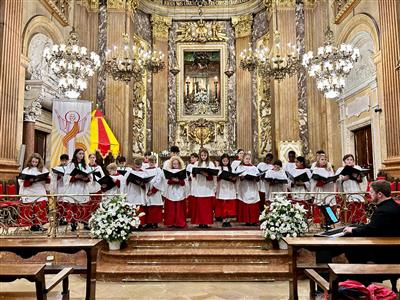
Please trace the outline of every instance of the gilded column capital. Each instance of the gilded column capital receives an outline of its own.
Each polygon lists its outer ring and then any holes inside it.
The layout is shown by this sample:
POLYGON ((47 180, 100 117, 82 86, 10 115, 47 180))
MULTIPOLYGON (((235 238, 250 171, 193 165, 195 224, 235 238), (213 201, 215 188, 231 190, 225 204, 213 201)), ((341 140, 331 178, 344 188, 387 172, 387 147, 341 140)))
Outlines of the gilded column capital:
POLYGON ((153 38, 163 39, 167 39, 168 37, 168 31, 172 24, 172 18, 168 17, 165 17, 153 14, 151 17, 152 27, 153 38))
POLYGON ((252 25, 253 17, 251 14, 246 15, 236 16, 232 17, 232 24, 235 30, 235 34, 237 38, 239 37, 243 37, 250 36, 251 34, 252 25))

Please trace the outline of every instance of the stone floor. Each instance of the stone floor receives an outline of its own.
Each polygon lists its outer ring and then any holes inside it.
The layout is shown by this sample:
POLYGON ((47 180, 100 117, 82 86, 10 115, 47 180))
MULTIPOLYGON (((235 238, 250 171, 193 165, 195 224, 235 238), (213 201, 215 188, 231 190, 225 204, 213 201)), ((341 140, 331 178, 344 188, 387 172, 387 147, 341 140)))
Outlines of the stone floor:
MULTIPOLYGON (((124 283, 102 282, 97 282, 96 295, 96 300, 108 300, 112 299, 125 300, 131 299, 140 300, 150 300, 154 299, 173 300, 246 300, 288 300, 288 281, 277 281, 275 282, 152 282, 124 283)), ((11 283, 0 283, 0 292, 18 292, 34 291, 34 284, 24 280, 18 280, 11 283)), ((85 280, 77 275, 71 275, 70 280, 71 300, 79 300, 84 299, 85 285, 85 280)), ((300 291, 301 299, 307 299, 308 291, 308 282, 302 281, 300 284, 300 291)), ((8 299, 0 297, 2 299, 8 299)))

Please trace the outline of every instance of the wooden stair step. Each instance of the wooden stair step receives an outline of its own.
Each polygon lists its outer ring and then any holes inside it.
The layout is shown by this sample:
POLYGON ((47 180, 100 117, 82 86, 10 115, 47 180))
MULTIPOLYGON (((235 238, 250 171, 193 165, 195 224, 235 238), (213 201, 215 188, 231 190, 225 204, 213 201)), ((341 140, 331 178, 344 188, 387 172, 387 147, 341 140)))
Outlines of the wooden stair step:
POLYGON ((169 281, 208 281, 229 280, 234 281, 253 280, 268 281, 278 279, 286 279, 290 276, 288 264, 282 265, 237 265, 233 264, 215 265, 194 265, 190 264, 174 265, 128 265, 122 267, 114 264, 106 263, 99 263, 97 270, 97 275, 100 280, 104 280, 139 281, 158 281, 162 280, 169 281))

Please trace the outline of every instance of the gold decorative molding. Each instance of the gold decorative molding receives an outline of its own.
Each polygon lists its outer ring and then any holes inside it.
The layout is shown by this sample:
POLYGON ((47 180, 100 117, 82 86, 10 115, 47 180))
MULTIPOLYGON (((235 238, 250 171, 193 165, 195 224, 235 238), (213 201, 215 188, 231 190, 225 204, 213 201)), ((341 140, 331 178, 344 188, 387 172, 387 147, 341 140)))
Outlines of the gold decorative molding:
POLYGON ((362 0, 334 0, 334 4, 335 24, 340 24, 351 12, 360 2, 362 0))
POLYGON ((215 21, 209 22, 205 22, 202 19, 196 22, 186 22, 180 25, 177 31, 177 35, 176 42, 199 42, 201 43, 219 41, 223 41, 227 40, 227 38, 225 30, 225 26, 219 22, 215 21))
POLYGON ((253 16, 250 14, 247 15, 237 16, 232 17, 232 24, 235 30, 235 34, 237 38, 241 37, 245 37, 251 35, 253 16))
POLYGON ((40 1, 44 6, 51 14, 53 16, 59 21, 61 25, 65 26, 69 25, 68 17, 69 13, 69 4, 70 0, 57 0, 59 1, 51 0, 40 0, 40 1))
POLYGON ((168 39, 168 31, 172 24, 172 18, 168 17, 165 17, 157 15, 152 15, 151 17, 153 38, 160 39, 168 39))
MULTIPOLYGON (((107 9, 118 10, 125 10, 126 4, 127 1, 127 6, 129 11, 134 11, 138 8, 139 4, 139 0, 107 0, 107 9)), ((91 1, 99 1, 97 0, 88 0, 91 1)))

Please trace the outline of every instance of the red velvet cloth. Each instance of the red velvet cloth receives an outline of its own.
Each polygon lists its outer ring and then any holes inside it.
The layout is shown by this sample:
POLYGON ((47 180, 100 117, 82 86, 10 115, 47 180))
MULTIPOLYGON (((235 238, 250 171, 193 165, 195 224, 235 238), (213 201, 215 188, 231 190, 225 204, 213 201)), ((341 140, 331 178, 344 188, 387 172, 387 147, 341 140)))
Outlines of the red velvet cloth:
POLYGON ((90 219, 91 215, 91 213, 93 210, 93 206, 94 205, 89 202, 87 203, 77 203, 59 202, 59 205, 61 205, 63 209, 63 216, 68 223, 82 222, 86 222, 90 219))
POLYGON ((185 200, 177 201, 172 201, 166 198, 165 197, 164 210, 164 225, 168 226, 185 227, 186 225, 186 202, 185 200))
POLYGON ((145 224, 157 224, 162 223, 163 219, 163 206, 159 205, 161 206, 148 206, 144 207, 144 210, 146 214, 145 217, 145 224))
POLYGON ((216 217, 220 217, 224 218, 229 217, 236 217, 237 213, 237 199, 227 200, 216 199, 215 216, 216 217))
POLYGON ((47 213, 47 201, 36 201, 32 203, 28 203, 19 205, 18 210, 19 210, 18 223, 21 226, 26 226, 39 225, 44 224, 48 222, 47 213))
POLYGON ((239 222, 248 223, 258 223, 260 214, 259 208, 259 204, 258 202, 253 204, 247 204, 239 200, 238 201, 237 221, 239 222))
POLYGON ((192 206, 192 216, 191 223, 194 224, 213 224, 213 202, 215 198, 216 197, 193 197, 192 206))

